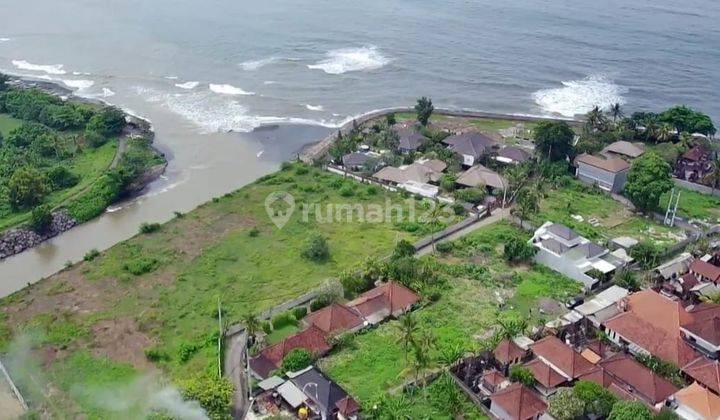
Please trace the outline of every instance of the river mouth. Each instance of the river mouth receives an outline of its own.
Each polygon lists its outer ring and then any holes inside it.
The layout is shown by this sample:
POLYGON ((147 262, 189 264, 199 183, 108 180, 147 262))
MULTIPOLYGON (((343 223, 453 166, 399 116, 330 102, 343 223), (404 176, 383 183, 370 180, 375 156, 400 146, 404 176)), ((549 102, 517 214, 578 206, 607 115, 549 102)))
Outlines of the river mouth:
POLYGON ((171 219, 178 212, 185 213, 212 199, 237 189, 264 175, 277 170, 281 162, 294 158, 305 145, 322 140, 332 129, 313 125, 285 123, 261 126, 250 132, 198 133, 196 128, 174 115, 154 108, 147 116, 152 122, 156 133, 155 146, 168 157, 169 164, 164 174, 138 195, 110 206, 101 216, 47 241, 37 247, 0 261, 0 296, 6 296, 63 269, 67 263, 80 261, 87 252, 93 249, 104 250, 137 234, 140 224, 147 222, 164 222, 171 219))

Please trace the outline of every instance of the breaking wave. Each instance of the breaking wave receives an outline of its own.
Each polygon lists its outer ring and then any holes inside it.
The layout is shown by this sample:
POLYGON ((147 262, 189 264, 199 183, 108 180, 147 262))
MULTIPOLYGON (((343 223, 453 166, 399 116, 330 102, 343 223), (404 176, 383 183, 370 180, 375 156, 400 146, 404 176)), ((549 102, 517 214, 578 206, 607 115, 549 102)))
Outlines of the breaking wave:
POLYGON ((227 84, 210 84, 209 89, 214 92, 219 94, 230 95, 254 95, 254 92, 249 92, 245 91, 240 88, 227 84))
POLYGON ((59 75, 66 74, 66 70, 63 70, 64 65, 61 64, 49 65, 34 64, 24 60, 12 60, 12 64, 19 69, 33 71, 43 72, 48 74, 59 75))
POLYGON ((71 88, 82 90, 88 89, 94 85, 94 81, 88 80, 62 80, 62 83, 71 88))
POLYGON ((562 87, 539 90, 532 94, 535 103, 541 107, 543 111, 568 117, 587 113, 595 106, 605 109, 616 103, 625 104, 625 99, 622 94, 628 93, 628 89, 618 85, 604 76, 594 75, 581 80, 566 81, 562 82, 562 87))
POLYGON ((326 58, 316 63, 306 66, 310 69, 317 69, 329 74, 341 74, 349 72, 358 71, 372 70, 380 68, 388 64, 391 60, 383 55, 374 45, 368 47, 339 49, 330 51, 326 54, 326 58))
POLYGON ((269 57, 261 59, 253 60, 249 60, 238 64, 243 70, 250 71, 254 71, 259 69, 267 65, 275 62, 280 59, 276 57, 269 57))
POLYGON ((325 108, 321 105, 317 105, 305 104, 305 106, 308 110, 313 111, 323 111, 324 109, 325 108))
POLYGON ((188 81, 190 82, 179 83, 175 84, 175 86, 182 89, 191 90, 198 86, 200 82, 196 81, 188 81))
POLYGON ((2 37, 1 39, 0 37, 0 42, 7 42, 11 40, 10 38, 2 37))

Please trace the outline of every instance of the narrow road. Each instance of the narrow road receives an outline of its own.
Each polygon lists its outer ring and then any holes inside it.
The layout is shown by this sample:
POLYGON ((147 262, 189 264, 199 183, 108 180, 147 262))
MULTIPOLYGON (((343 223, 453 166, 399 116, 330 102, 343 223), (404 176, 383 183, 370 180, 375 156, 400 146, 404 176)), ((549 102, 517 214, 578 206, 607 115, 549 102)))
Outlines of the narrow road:
MULTIPOLYGON (((478 229, 489 225, 499 221, 505 218, 511 213, 509 208, 504 209, 495 209, 490 216, 483 219, 480 219, 476 222, 462 229, 457 231, 438 241, 436 243, 441 243, 458 239, 478 229)), ((416 255, 420 256, 429 254, 433 252, 433 245, 429 244, 417 250, 416 255)))
POLYGON ((243 419, 248 408, 248 381, 245 364, 246 360, 246 350, 247 336, 244 330, 226 339, 225 348, 225 355, 223 363, 224 375, 232 382, 235 387, 235 393, 233 399, 233 404, 232 415, 235 420, 243 419))

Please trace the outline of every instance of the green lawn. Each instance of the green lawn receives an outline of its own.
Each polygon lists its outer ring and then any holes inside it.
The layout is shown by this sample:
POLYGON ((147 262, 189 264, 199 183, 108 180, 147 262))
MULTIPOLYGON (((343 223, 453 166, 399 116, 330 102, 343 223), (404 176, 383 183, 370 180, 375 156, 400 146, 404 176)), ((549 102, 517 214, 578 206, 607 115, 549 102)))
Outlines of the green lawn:
POLYGON ((607 195, 601 192, 596 192, 577 181, 572 181, 569 186, 548 191, 547 196, 541 202, 541 212, 531 217, 533 224, 538 226, 546 221, 562 223, 572 228, 582 235, 596 241, 601 242, 620 236, 630 236, 640 240, 651 239, 659 245, 667 245, 677 242, 681 232, 677 229, 671 229, 659 223, 634 213, 607 195), (594 217, 601 224, 594 226, 588 221, 594 217), (578 215, 582 217, 582 221, 575 220, 572 215, 578 215))
POLYGON ((9 132, 18 127, 22 124, 22 121, 5 114, 0 113, 0 133, 3 137, 8 136, 9 132))
MULTIPOLYGON (((54 349, 62 348, 57 357, 45 362, 51 375, 49 382, 60 389, 38 404, 50 410, 59 406, 60 417, 73 417, 98 410, 85 398, 68 391, 89 381, 103 382, 105 377, 90 371, 85 375, 72 374, 75 358, 92 350, 91 360, 81 359, 84 364, 100 363, 112 372, 124 372, 128 365, 142 372, 148 363, 144 352, 151 347, 154 363, 173 380, 180 381, 196 373, 216 370, 217 301, 221 300, 225 321, 238 322, 243 314, 262 311, 322 285, 328 279, 372 256, 388 255, 400 238, 415 240, 418 236, 399 229, 394 223, 361 223, 357 221, 320 224, 313 219, 303 221, 302 203, 385 204, 386 200, 404 206, 409 204, 397 194, 359 184, 318 169, 295 165, 202 206, 165 224, 156 233, 139 235, 113 247, 91 261, 81 263, 3 300, 0 315, 0 343, 6 346, 10 337, 32 326, 53 339, 43 341, 35 347, 38 358, 54 349), (282 230, 271 223, 264 206, 266 195, 276 191, 293 193, 297 209, 282 230), (313 231, 324 235, 329 243, 330 259, 322 264, 301 257, 306 240, 313 231), (90 332, 102 327, 106 335, 113 331, 118 337, 109 340, 90 332)), ((127 376, 118 374, 116 387, 122 387, 127 376)))
MULTIPOLYGON (((428 329, 437 339, 437 349, 432 353, 435 358, 449 349, 457 347, 467 350, 477 349, 482 342, 489 338, 498 316, 518 316, 530 319, 534 325, 546 321, 535 309, 539 298, 546 297, 562 300, 578 292, 582 288, 580 284, 542 267, 521 265, 513 267, 506 264, 502 257, 503 242, 513 236, 527 237, 526 233, 507 223, 501 222, 482 228, 455 242, 454 249, 449 253, 439 258, 448 276, 448 284, 439 301, 415 312, 422 331, 428 329), (498 297, 507 302, 500 308, 498 297)), ((399 341, 398 321, 389 321, 372 330, 358 334, 351 345, 321 361, 320 365, 328 374, 362 402, 374 401, 389 390, 401 384, 410 374, 406 368, 405 353, 399 341)))
POLYGON ((300 330, 298 326, 294 325, 287 325, 280 328, 274 330, 264 338, 268 345, 272 345, 276 344, 280 342, 284 339, 300 330))
MULTIPOLYGON (((112 140, 95 149, 88 148, 84 150, 69 162, 68 169, 81 177, 77 185, 69 188, 54 192, 47 197, 44 202, 54 208, 64 203, 69 198, 82 191, 95 181, 106 172, 112 162, 116 152, 118 143, 117 140, 112 140)), ((8 228, 16 226, 30 219, 31 210, 21 211, 12 210, 9 205, 0 201, 0 232, 8 228)))
MULTIPOLYGON (((681 187, 680 192, 680 201, 678 206, 677 215, 687 219, 691 218, 705 220, 711 223, 715 223, 720 222, 720 197, 704 194, 687 189, 681 187)), ((663 195, 661 198, 659 211, 665 212, 669 198, 669 193, 663 195)))

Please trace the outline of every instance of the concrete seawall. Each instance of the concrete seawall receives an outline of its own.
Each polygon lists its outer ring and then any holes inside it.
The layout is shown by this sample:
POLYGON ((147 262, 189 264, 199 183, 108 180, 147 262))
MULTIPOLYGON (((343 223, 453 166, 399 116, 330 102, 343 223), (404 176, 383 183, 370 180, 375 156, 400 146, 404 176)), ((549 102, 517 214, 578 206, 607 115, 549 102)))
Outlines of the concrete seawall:
MULTIPOLYGON (((352 129, 353 123, 361 125, 371 120, 393 113, 400 113, 415 112, 414 108, 410 107, 396 107, 373 111, 364 114, 340 127, 325 138, 316 143, 307 146, 299 155, 300 160, 306 163, 311 163, 325 156, 333 142, 337 137, 338 131, 346 134, 352 129)), ((500 119, 521 122, 548 120, 563 120, 572 123, 579 123, 579 120, 548 117, 527 116, 476 111, 435 109, 433 115, 438 115, 463 118, 492 119, 500 119)))

